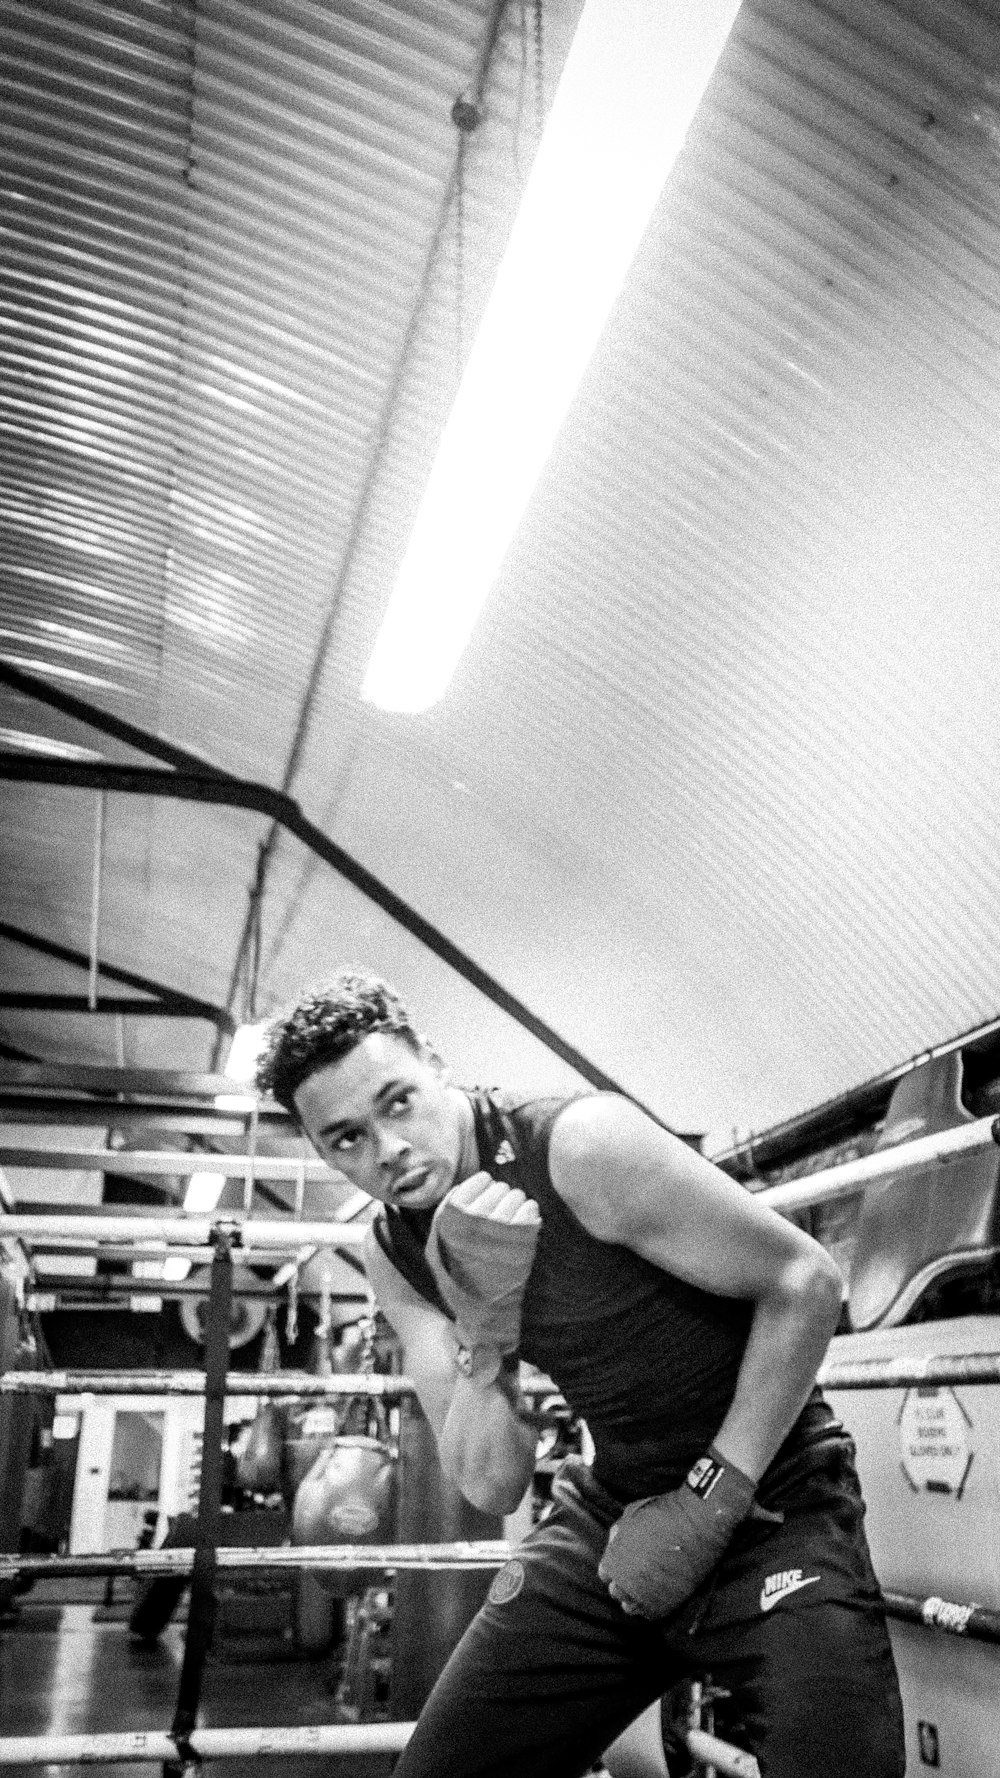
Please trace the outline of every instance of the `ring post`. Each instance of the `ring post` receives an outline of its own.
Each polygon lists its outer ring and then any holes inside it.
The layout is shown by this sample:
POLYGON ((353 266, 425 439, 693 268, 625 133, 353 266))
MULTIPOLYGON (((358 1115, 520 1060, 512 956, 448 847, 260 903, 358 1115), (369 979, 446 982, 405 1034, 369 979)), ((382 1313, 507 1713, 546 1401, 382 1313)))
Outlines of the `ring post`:
POLYGON ((214 1579, 221 1512, 222 1464, 225 1388, 228 1369, 233 1270, 230 1237, 224 1226, 213 1229, 214 1246, 207 1318, 205 1407, 198 1512, 187 1631, 174 1720, 170 1731, 178 1751, 178 1760, 164 1762, 164 1778, 175 1778, 198 1760, 189 1738, 196 1725, 204 1663, 210 1645, 215 1613, 214 1579))

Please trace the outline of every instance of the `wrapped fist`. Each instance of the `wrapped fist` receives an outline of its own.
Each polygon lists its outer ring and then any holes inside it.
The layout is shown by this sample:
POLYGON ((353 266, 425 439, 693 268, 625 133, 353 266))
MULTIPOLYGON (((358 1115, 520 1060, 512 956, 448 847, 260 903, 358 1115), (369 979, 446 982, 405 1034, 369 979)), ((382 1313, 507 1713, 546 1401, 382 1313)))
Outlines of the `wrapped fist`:
POLYGON ((480 1172, 451 1189, 435 1211, 425 1254, 442 1296, 454 1315, 458 1367, 464 1375, 481 1387, 489 1386, 499 1374, 504 1358, 519 1349, 522 1300, 536 1252, 541 1220, 537 1205, 521 1191, 480 1172))
POLYGON ((679 1608, 708 1576, 726 1550, 735 1531, 754 1505, 755 1484, 712 1447, 693 1467, 683 1484, 672 1491, 629 1504, 611 1531, 598 1572, 624 1610, 654 1619, 666 1617, 679 1608))

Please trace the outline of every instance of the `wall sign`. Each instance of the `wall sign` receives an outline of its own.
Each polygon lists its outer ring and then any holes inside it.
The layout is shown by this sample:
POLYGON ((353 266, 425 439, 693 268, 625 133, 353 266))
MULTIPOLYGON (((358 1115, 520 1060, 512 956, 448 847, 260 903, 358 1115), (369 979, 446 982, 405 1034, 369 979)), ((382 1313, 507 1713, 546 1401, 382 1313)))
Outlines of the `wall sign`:
POLYGON ((900 1453, 903 1470, 914 1489, 952 1495, 957 1499, 961 1496, 973 1457, 969 1441, 972 1423, 951 1388, 921 1387, 907 1390, 899 1416, 900 1453))

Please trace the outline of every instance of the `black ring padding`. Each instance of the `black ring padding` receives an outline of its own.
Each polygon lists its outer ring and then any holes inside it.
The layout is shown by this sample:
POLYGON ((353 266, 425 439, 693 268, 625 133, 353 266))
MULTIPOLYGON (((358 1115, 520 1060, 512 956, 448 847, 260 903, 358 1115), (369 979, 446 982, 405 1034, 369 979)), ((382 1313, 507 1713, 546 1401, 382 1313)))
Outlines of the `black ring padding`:
POLYGON ((975 1604, 961 1604, 932 1596, 927 1599, 883 1590, 883 1606, 887 1616, 973 1640, 1000 1644, 1000 1612, 975 1604))
POLYGON ((187 1630, 174 1719, 170 1733, 176 1738, 188 1736, 196 1725, 205 1660, 211 1643, 216 1609, 214 1584, 221 1513, 222 1470, 225 1388, 229 1367, 230 1315, 232 1299, 232 1258, 229 1233, 225 1225, 214 1228, 215 1250, 212 1262, 206 1332, 206 1379, 200 1488, 187 1630))
POLYGON ((168 1732, 178 1752, 179 1762, 182 1767, 198 1766, 201 1762, 200 1757, 194 1748, 190 1739, 190 1733, 175 1727, 168 1732))

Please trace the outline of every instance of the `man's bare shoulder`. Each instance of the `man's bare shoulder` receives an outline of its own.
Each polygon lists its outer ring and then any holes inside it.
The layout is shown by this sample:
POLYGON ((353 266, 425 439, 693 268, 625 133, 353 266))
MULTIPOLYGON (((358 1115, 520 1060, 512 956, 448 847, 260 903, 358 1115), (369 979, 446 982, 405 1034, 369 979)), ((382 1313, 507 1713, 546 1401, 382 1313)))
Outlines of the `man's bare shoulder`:
POLYGON ((636 1219, 651 1191, 662 1208, 670 1195, 672 1186, 687 1183, 693 1175, 712 1185, 715 1171, 680 1138, 661 1126, 632 1101, 619 1094, 592 1094, 569 1103, 553 1124, 548 1166, 554 1189, 589 1232, 609 1242, 629 1241, 636 1219))
POLYGON ((630 1101, 619 1095, 601 1093, 574 1099, 561 1111, 553 1124, 549 1149, 549 1170, 553 1188, 588 1231, 608 1241, 619 1238, 614 1206, 621 1198, 617 1185, 631 1149, 645 1138, 646 1130, 655 1131, 655 1127, 630 1101))

